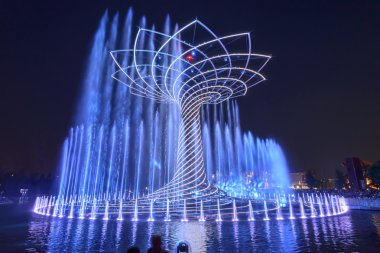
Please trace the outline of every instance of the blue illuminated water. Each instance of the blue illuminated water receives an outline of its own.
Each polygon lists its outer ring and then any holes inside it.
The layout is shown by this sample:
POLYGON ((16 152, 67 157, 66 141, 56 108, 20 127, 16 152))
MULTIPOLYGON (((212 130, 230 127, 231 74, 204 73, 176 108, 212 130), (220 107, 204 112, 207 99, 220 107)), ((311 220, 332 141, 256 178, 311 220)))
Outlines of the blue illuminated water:
MULTIPOLYGON (((100 21, 99 26, 94 36, 87 62, 74 123, 62 147, 61 161, 59 166, 60 178, 58 195, 67 202, 72 198, 108 199, 106 200, 138 198, 153 192, 162 187, 171 179, 176 169, 177 147, 180 116, 177 106, 173 104, 161 104, 132 94, 128 87, 117 82, 110 77, 116 68, 109 51, 118 48, 131 48, 137 27, 151 27, 144 16, 138 23, 134 19, 133 11, 129 10, 125 16, 117 14, 113 15, 105 14, 100 21)), ((289 184, 287 163, 285 155, 280 145, 273 139, 256 138, 251 132, 246 132, 241 129, 239 117, 239 107, 235 101, 228 101, 224 104, 203 106, 201 114, 204 159, 208 180, 233 197, 254 197, 255 189, 285 186, 289 184)), ((178 28, 167 18, 160 31, 170 34, 178 28)), ((154 38, 148 37, 138 42, 151 44, 154 38)), ((169 65, 169 59, 163 58, 162 65, 169 65)), ((175 56, 179 49, 174 47, 170 49, 175 56)))
POLYGON ((237 222, 227 221, 220 222, 210 221, 202 222, 194 221, 184 222, 174 221, 170 222, 158 221, 153 222, 141 221, 137 223, 129 221, 120 222, 115 220, 63 219, 47 217, 34 214, 30 211, 33 206, 3 205, 0 209, 0 217, 2 217, 0 224, 0 252, 126 252, 126 248, 133 244, 137 245, 145 252, 149 244, 149 235, 156 233, 163 237, 164 245, 170 250, 179 239, 187 239, 191 244, 194 252, 291 252, 329 252, 333 251, 350 252, 376 252, 380 246, 380 212, 358 211, 351 211, 344 215, 319 219, 276 220, 272 219, 268 221, 258 220, 251 222, 241 220, 237 222))

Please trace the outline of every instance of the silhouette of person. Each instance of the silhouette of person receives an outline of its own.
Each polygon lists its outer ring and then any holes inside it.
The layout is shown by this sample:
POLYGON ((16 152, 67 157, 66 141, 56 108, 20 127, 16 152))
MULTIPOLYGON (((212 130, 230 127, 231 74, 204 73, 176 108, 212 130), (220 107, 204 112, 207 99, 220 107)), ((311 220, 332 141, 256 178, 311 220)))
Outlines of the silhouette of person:
POLYGON ((162 248, 162 241, 161 236, 157 235, 153 235, 151 238, 151 246, 148 250, 147 253, 168 253, 170 252, 162 248))
POLYGON ((132 246, 127 249, 127 253, 140 253, 140 249, 136 246, 132 246))

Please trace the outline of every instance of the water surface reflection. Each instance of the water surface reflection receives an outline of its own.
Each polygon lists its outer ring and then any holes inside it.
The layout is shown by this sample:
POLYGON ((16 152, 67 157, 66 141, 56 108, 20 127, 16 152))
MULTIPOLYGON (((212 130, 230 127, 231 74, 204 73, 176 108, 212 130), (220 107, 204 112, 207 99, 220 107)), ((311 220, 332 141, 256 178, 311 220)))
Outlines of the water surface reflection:
POLYGON ((26 243, 28 251, 71 252, 125 252, 130 245, 138 245, 144 253, 149 246, 150 235, 155 234, 162 235, 165 247, 172 249, 176 242, 184 239, 190 242, 194 252, 283 252, 306 251, 363 251, 363 244, 367 252, 380 246, 380 213, 351 212, 343 216, 318 219, 290 220, 277 221, 273 219, 269 221, 256 220, 252 222, 244 221, 233 222, 229 221, 217 222, 211 221, 200 223, 196 221, 184 222, 167 222, 161 221, 149 222, 143 221, 135 222, 110 220, 106 221, 100 220, 53 218, 33 215, 30 219, 26 243))

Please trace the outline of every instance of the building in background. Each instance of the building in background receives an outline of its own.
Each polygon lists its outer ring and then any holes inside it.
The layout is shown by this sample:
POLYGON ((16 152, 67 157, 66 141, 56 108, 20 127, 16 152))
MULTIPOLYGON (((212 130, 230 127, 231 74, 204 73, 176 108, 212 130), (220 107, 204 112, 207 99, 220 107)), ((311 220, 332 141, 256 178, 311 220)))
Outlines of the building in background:
POLYGON ((308 185, 307 185, 305 180, 306 178, 306 173, 304 172, 298 172, 294 173, 289 173, 289 177, 290 177, 291 184, 290 188, 297 189, 309 189, 308 185))
POLYGON ((346 158, 342 165, 346 168, 348 176, 350 190, 364 190, 366 189, 368 184, 369 184, 368 173, 368 169, 372 164, 372 163, 361 159, 356 157, 352 157, 350 158, 346 158))
POLYGON ((336 188, 336 178, 324 178, 320 180, 320 187, 321 189, 332 190, 336 188))

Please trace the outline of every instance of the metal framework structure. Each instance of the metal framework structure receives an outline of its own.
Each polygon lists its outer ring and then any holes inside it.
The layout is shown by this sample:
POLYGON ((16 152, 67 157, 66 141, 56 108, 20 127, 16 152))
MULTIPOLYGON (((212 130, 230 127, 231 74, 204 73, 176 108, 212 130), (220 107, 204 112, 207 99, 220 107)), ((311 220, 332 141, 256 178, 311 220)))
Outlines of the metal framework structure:
POLYGON ((271 56, 252 53, 250 33, 240 33, 222 37, 218 36, 199 20, 194 21, 177 30, 172 34, 166 34, 152 30, 140 28, 137 33, 132 49, 119 50, 111 51, 111 55, 119 69, 112 77, 128 86, 133 94, 151 99, 163 103, 174 103, 178 105, 181 111, 182 120, 180 128, 177 156, 177 166, 175 174, 169 183, 162 188, 149 195, 148 198, 161 199, 175 199, 179 196, 184 199, 203 197, 217 193, 218 189, 211 186, 207 179, 204 167, 200 120, 200 109, 203 104, 216 104, 232 98, 245 95, 249 88, 266 79, 260 72, 271 56), (154 44, 144 43, 146 37, 153 37, 154 44), (245 45, 243 51, 236 49, 241 44, 245 45))
POLYGON ((76 195, 43 196, 36 199, 34 212, 41 215, 74 218, 74 217, 94 219, 100 216, 107 220, 113 216, 120 220, 126 215, 132 215, 132 221, 138 221, 140 216, 148 217, 147 221, 153 222, 155 217, 164 217, 164 222, 176 218, 186 222, 190 219, 197 219, 201 222, 211 219, 219 222, 228 217, 232 217, 232 221, 239 221, 239 215, 246 215, 250 222, 255 221, 254 214, 264 214, 264 220, 270 220, 269 212, 275 213, 276 220, 284 219, 283 211, 289 219, 322 217, 342 214, 348 211, 344 198, 335 195, 315 194, 298 196, 284 193, 263 193, 255 199, 245 199, 232 197, 211 184, 207 179, 204 167, 200 121, 200 109, 203 104, 216 104, 232 98, 245 95, 249 88, 265 80, 260 72, 271 56, 252 53, 250 33, 242 33, 219 37, 200 21, 196 20, 185 26, 175 30, 173 34, 166 34, 143 28, 139 29, 132 49, 110 51, 118 69, 113 75, 113 78, 126 85, 133 94, 152 99, 161 103, 174 103, 179 106, 182 118, 179 134, 176 171, 170 181, 163 187, 143 197, 132 199, 121 196, 112 198, 108 195, 76 195))

